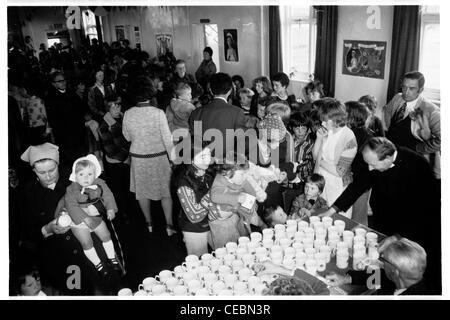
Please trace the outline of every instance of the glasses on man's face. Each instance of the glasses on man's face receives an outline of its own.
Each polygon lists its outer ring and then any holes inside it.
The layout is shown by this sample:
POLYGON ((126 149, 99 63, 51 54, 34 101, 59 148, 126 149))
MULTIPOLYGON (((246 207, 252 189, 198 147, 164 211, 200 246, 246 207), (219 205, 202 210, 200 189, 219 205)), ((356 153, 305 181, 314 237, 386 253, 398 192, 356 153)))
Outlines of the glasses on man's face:
POLYGON ((394 268, 397 268, 396 265, 395 265, 384 257, 384 255, 380 255, 379 257, 379 261, 380 261, 385 265, 389 265, 394 268))
POLYGON ((67 81, 64 79, 60 79, 62 80, 58 80, 52 81, 55 83, 61 83, 67 81))

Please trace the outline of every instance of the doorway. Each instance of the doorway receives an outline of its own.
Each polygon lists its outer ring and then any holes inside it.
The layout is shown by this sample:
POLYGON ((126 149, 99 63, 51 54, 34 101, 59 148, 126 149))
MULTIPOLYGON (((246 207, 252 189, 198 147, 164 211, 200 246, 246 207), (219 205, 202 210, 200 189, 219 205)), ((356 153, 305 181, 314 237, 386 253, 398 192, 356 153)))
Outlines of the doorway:
POLYGON ((220 72, 220 56, 219 45, 218 24, 192 24, 192 52, 193 62, 195 66, 199 66, 203 59, 203 50, 207 45, 213 50, 213 54, 212 59, 216 66, 218 72, 220 72))

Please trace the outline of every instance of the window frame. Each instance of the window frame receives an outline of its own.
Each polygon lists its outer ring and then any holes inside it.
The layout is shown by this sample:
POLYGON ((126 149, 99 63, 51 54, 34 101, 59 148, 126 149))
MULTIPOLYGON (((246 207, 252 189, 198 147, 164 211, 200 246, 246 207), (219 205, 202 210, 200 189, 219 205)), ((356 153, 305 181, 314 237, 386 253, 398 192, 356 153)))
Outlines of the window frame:
POLYGON ((281 29, 282 39, 282 48, 283 72, 287 74, 292 81, 309 82, 314 72, 315 52, 316 48, 317 28, 317 24, 316 11, 313 6, 303 6, 305 7, 309 7, 309 15, 308 19, 299 19, 301 18, 292 14, 292 6, 286 6, 284 7, 280 7, 281 29), (293 65, 290 54, 292 46, 291 41, 291 27, 295 24, 309 24, 309 43, 308 66, 309 70, 293 70, 293 65))
MULTIPOLYGON (((425 50, 424 41, 424 33, 426 26, 434 24, 438 24, 440 27, 440 12, 432 13, 428 13, 424 10, 426 6, 421 6, 421 19, 420 42, 419 65, 419 71, 423 73, 422 63, 423 51, 425 50)), ((425 82, 425 86, 422 95, 427 98, 436 102, 440 102, 440 88, 430 88, 426 86, 427 82, 425 82)))

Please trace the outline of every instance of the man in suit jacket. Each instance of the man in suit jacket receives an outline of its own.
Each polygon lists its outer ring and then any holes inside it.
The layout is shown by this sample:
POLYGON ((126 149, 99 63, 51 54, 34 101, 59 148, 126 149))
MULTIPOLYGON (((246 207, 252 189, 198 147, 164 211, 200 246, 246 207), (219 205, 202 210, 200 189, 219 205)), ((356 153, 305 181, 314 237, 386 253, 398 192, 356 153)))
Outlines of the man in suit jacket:
POLYGON ((383 234, 394 234, 398 233, 421 244, 428 253, 429 261, 428 273, 433 277, 437 277, 436 284, 440 284, 440 239, 441 235, 440 220, 440 195, 436 192, 432 170, 428 162, 419 154, 407 148, 396 146, 386 138, 380 137, 373 137, 362 148, 362 153, 364 160, 368 165, 368 171, 361 172, 359 179, 355 179, 343 192, 328 211, 321 215, 330 215, 340 211, 344 212, 367 190, 372 189, 370 204, 373 211, 373 224, 369 226, 383 234))
POLYGON ((384 108, 384 119, 387 130, 387 138, 393 142, 394 144, 407 147, 423 155, 429 160, 432 167, 436 178, 440 180, 440 146, 441 142, 440 123, 440 110, 435 104, 420 95, 424 89, 425 78, 422 73, 415 71, 405 73, 402 84, 402 93, 397 94, 384 108))
POLYGON ((395 235, 385 239, 379 249, 381 255, 379 259, 382 263, 382 267, 378 284, 373 283, 372 272, 348 270, 346 277, 333 273, 326 276, 332 286, 339 286, 343 284, 364 285, 379 285, 380 287, 375 294, 382 295, 426 295, 435 294, 432 288, 428 287, 427 283, 423 276, 427 265, 427 255, 424 249, 417 243, 399 236, 395 235))
MULTIPOLYGON (((227 100, 232 91, 232 81, 230 75, 223 73, 218 73, 211 76, 210 81, 210 88, 214 96, 214 98, 212 102, 193 111, 190 116, 189 121, 189 129, 195 140, 213 140, 207 136, 203 139, 203 136, 208 129, 217 129, 216 133, 221 134, 223 151, 222 155, 218 154, 218 149, 214 150, 216 158, 223 158, 227 150, 235 150, 235 139, 234 135, 227 137, 226 131, 229 129, 236 130, 241 129, 245 131, 245 116, 243 110, 236 106, 227 103, 227 100), (193 128, 201 124, 201 132, 193 128), (201 137, 198 135, 201 133, 201 137)), ((215 134, 211 130, 206 133, 215 134)))

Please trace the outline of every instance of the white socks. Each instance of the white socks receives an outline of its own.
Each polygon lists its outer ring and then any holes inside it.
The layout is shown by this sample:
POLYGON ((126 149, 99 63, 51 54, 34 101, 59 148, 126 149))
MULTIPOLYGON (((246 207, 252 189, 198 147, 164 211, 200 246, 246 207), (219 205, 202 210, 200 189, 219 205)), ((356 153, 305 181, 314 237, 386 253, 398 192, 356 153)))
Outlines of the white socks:
POLYGON ((114 259, 115 257, 115 251, 114 246, 112 240, 110 240, 106 242, 102 242, 104 249, 109 260, 110 259, 114 259))
POLYGON ((101 262, 100 258, 98 256, 94 247, 91 247, 93 248, 87 250, 83 250, 88 259, 96 266, 101 262))

